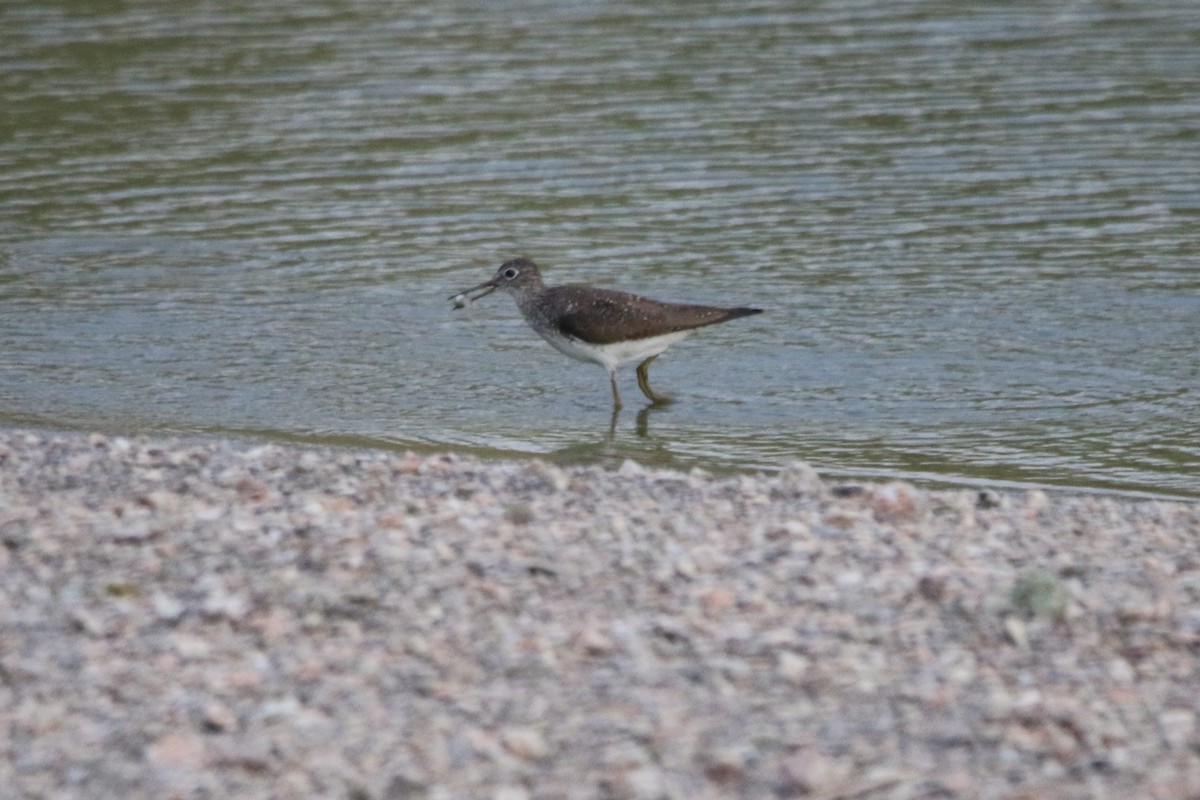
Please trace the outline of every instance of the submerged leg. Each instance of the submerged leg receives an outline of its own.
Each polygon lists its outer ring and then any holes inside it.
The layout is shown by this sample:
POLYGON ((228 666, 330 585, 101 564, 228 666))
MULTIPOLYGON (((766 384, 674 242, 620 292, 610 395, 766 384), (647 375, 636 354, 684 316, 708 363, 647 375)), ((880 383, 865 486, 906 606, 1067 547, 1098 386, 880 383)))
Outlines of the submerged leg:
POLYGON ((622 405, 616 381, 616 372, 615 367, 609 370, 610 383, 612 388, 613 402, 613 408, 614 412, 620 409, 622 405))
POLYGON ((662 405, 670 402, 670 398, 662 395, 658 395, 654 393, 649 384, 648 377, 648 368, 650 364, 657 356, 652 356, 645 360, 637 367, 636 372, 639 388, 652 403, 656 405, 662 405))

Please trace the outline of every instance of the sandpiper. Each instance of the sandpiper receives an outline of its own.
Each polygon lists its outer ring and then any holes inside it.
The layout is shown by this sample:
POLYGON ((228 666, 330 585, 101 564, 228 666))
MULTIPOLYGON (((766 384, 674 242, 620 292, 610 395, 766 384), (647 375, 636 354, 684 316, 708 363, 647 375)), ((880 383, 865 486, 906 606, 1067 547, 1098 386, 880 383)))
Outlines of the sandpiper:
POLYGON ((648 367, 655 358, 670 346, 684 339, 695 329, 745 316, 761 313, 763 309, 744 307, 728 308, 663 302, 620 291, 577 285, 545 287, 536 263, 526 258, 516 258, 504 262, 490 280, 450 297, 456 309, 498 290, 511 294, 526 322, 553 347, 575 359, 599 364, 607 370, 612 388, 614 411, 622 406, 616 380, 616 369, 620 364, 640 360, 636 371, 639 388, 652 403, 657 405, 669 402, 668 398, 653 392, 648 381, 648 367))

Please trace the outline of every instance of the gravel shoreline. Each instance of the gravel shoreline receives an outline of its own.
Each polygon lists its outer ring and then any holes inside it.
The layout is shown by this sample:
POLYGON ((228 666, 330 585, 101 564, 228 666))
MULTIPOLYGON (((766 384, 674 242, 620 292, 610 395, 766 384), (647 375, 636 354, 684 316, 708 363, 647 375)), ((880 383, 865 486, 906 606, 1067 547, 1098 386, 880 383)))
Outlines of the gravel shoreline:
POLYGON ((1028 492, 926 491, 904 484, 836 486, 799 464, 775 475, 721 477, 646 469, 629 461, 618 470, 225 441, 3 431, 0 440, 0 798, 336 798, 340 800, 606 798, 1200 798, 1200 504, 1028 492))

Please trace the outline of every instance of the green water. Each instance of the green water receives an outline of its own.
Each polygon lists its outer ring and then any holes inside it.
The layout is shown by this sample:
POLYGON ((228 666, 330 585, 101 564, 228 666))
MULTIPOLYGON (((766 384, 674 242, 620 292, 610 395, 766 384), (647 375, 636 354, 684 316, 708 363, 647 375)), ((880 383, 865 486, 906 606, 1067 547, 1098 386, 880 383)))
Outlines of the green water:
POLYGON ((1189 3, 843 3, 812 6, 784 2, 566 3, 218 2, 138 4, 10 0, 0 7, 0 424, 134 431, 221 432, 290 440, 673 465, 757 470, 801 458, 830 473, 995 483, 1016 482, 1200 496, 1200 16, 1189 3), (487 278, 501 260, 521 253, 539 260, 550 282, 588 282, 675 300, 762 306, 769 313, 702 332, 655 362, 652 382, 679 402, 643 412, 630 366, 621 383, 627 406, 610 431, 608 380, 600 368, 565 359, 525 328, 510 300, 498 295, 455 313, 445 297, 487 278))

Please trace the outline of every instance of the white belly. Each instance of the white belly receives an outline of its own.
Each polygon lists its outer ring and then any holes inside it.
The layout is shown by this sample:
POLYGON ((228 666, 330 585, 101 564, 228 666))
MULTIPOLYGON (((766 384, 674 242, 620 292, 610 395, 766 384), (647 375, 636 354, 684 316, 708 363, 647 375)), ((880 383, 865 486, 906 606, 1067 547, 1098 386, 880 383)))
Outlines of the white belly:
POLYGON ((589 344, 577 339, 555 335, 542 334, 544 339, 562 353, 579 360, 599 364, 610 370, 623 363, 642 360, 660 354, 670 346, 685 339, 692 331, 680 331, 662 335, 635 340, 599 345, 589 344))

